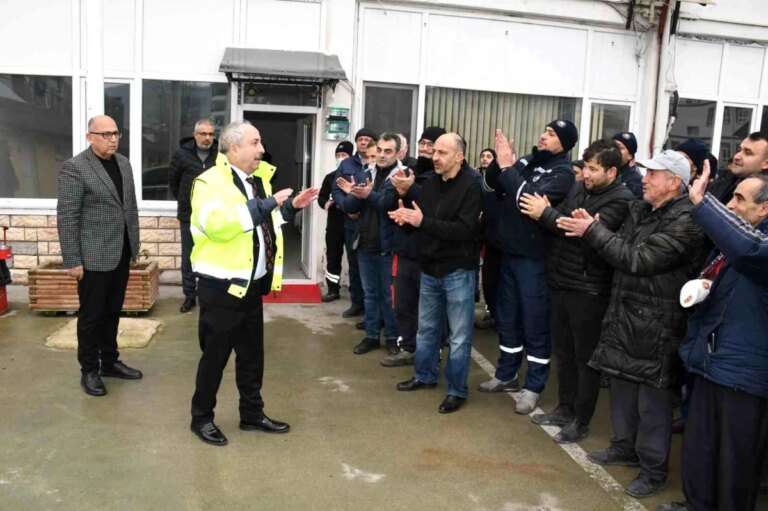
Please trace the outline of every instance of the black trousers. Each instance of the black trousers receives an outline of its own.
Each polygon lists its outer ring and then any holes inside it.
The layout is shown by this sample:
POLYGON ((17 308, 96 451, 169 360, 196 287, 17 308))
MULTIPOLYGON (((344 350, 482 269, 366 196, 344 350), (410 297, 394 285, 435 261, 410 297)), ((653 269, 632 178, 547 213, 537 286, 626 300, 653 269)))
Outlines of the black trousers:
POLYGON ((665 480, 668 475, 668 464, 672 433, 672 389, 659 389, 643 384, 632 382, 619 378, 612 378, 610 390, 611 413, 615 437, 613 441, 615 446, 627 452, 635 452, 639 459, 642 473, 656 481, 665 480))
POLYGON ((100 362, 105 365, 116 362, 119 358, 117 346, 117 337, 119 317, 124 301, 130 269, 130 247, 124 246, 122 257, 116 268, 105 272, 85 270, 82 278, 78 283, 78 291, 80 306, 77 324, 78 350, 78 359, 83 374, 99 370, 100 362))
POLYGON ((500 278, 502 251, 487 242, 485 245, 485 254, 481 270, 482 287, 483 297, 492 318, 496 318, 496 310, 498 286, 500 278))
POLYGON ((338 293, 340 288, 340 279, 342 268, 342 259, 344 251, 345 239, 345 232, 343 227, 341 228, 327 228, 325 232, 326 254, 327 261, 326 266, 326 280, 329 291, 338 293))
POLYGON ((394 306, 397 326, 401 337, 399 345, 404 351, 416 352, 416 336, 418 328, 418 313, 421 271, 416 260, 397 254, 396 259, 396 264, 394 282, 394 306))
POLYGON ((196 388, 192 400, 191 413, 194 421, 199 423, 213 420, 217 394, 223 373, 233 349, 236 355, 235 360, 236 382, 240 396, 239 408, 241 421, 256 421, 262 416, 264 404, 261 395, 264 365, 263 305, 259 282, 253 282, 242 299, 234 297, 224 290, 205 285, 205 279, 201 279, 198 289, 199 307, 199 340, 203 353, 199 362, 196 379, 196 388))
POLYGON ((683 440, 682 477, 687 509, 694 511, 747 511, 755 509, 761 471, 766 454, 766 413, 768 400, 743 392, 736 391, 713 383, 702 377, 694 376, 695 382, 683 440))
POLYGON ((190 228, 190 222, 180 222, 181 246, 181 262, 182 290, 186 298, 196 298, 196 278, 193 272, 190 258, 194 243, 190 228))
POLYGON ((587 365, 599 341, 601 329, 601 323, 609 302, 609 297, 600 296, 571 291, 553 290, 552 297, 551 331, 557 366, 559 389, 559 405, 573 411, 582 424, 588 424, 593 416, 600 390, 600 373, 587 365))

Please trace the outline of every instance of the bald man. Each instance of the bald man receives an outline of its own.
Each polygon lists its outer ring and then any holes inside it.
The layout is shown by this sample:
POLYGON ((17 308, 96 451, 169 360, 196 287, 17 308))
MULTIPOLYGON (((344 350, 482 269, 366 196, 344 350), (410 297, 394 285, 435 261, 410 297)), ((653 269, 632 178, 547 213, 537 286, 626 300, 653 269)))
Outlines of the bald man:
POLYGON ((78 358, 81 368, 81 387, 90 396, 105 396, 107 391, 100 377, 105 376, 133 380, 142 378, 142 372, 129 367, 119 360, 117 341, 118 324, 127 285, 130 261, 137 257, 139 244, 139 227, 136 195, 130 161, 117 152, 121 134, 114 120, 107 116, 96 116, 89 121, 87 137, 89 148, 63 163, 58 179, 57 223, 64 268, 77 280, 80 308, 77 325, 78 358))
POLYGON ((446 365, 447 396, 438 407, 439 413, 450 413, 459 410, 468 397, 467 378, 471 356, 474 310, 474 295, 480 248, 479 216, 481 209, 482 195, 479 174, 462 166, 465 157, 466 143, 457 133, 446 133, 435 141, 433 158, 435 172, 416 191, 417 183, 412 185, 408 195, 401 199, 399 208, 388 215, 399 225, 407 225, 418 230, 419 264, 421 270, 418 324, 414 365, 416 376, 397 385, 399 391, 409 391, 435 387, 439 378, 439 354, 446 321, 448 325, 449 358, 446 365))

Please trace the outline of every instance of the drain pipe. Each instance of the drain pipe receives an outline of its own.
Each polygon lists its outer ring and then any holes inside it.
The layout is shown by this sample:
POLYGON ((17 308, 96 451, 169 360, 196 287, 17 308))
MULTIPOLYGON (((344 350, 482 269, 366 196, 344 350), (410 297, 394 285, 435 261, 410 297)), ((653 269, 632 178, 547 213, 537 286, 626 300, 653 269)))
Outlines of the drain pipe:
POLYGON ((661 11, 658 31, 659 55, 657 72, 656 97, 654 120, 651 135, 651 155, 658 154, 661 150, 666 139, 668 110, 668 102, 665 101, 666 87, 666 78, 671 60, 668 54, 669 53, 671 24, 670 13, 670 2, 677 4, 679 0, 666 0, 661 11))

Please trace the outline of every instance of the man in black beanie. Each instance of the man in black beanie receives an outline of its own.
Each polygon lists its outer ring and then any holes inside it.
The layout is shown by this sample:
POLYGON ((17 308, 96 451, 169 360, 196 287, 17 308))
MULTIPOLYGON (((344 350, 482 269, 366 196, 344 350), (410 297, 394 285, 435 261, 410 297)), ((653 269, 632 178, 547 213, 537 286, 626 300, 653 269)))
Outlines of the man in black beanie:
MULTIPOLYGON (((323 303, 340 299, 340 282, 345 235, 344 220, 345 215, 336 205, 331 198, 331 192, 334 181, 335 169, 326 175, 322 183, 318 197, 318 205, 328 213, 325 235, 326 249, 326 270, 325 275, 328 291, 322 298, 323 303)), ((336 169, 346 159, 351 157, 354 152, 352 142, 344 141, 337 145, 335 152, 336 169)), ((348 264, 352 264, 348 256, 348 264)))
POLYGON ((499 333, 500 356, 497 371, 492 379, 480 385, 479 390, 485 392, 515 391, 519 388, 518 372, 525 351, 528 367, 523 390, 518 396, 515 411, 520 414, 530 414, 536 407, 548 378, 551 350, 550 321, 550 296, 546 281, 545 250, 547 236, 537 223, 522 212, 520 200, 523 194, 546 196, 553 207, 565 198, 575 180, 568 154, 578 141, 578 132, 573 122, 558 118, 546 126, 533 153, 517 160, 512 145, 500 130, 496 129, 496 145, 497 159, 487 168, 484 184, 494 190, 499 203, 493 218, 485 219, 488 209, 483 210, 484 221, 492 222, 488 234, 490 242, 503 251, 497 297, 496 326, 499 333))
MULTIPOLYGON (((352 302, 350 308, 342 313, 343 317, 347 318, 364 315, 364 298, 358 263, 356 242, 359 235, 359 226, 356 215, 345 215, 345 246, 349 263, 350 297, 352 302)), ((336 184, 337 178, 343 178, 351 182, 355 175, 364 170, 363 155, 369 143, 373 140, 377 140, 378 136, 372 129, 362 128, 355 135, 356 152, 353 156, 342 161, 335 173, 331 194, 333 200, 339 208, 347 195, 336 184)))
POLYGON ((676 147, 675 150, 685 156, 689 163, 692 171, 690 173, 692 177, 700 175, 703 168, 703 164, 706 159, 710 151, 708 144, 704 141, 699 139, 687 139, 676 147))
POLYGON ((481 151, 479 158, 479 164, 477 170, 482 174, 483 174, 492 161, 496 159, 496 153, 494 149, 490 148, 486 148, 481 151))
POLYGON ((642 200, 643 192, 642 177, 634 165, 635 155, 637 151, 638 145, 635 135, 631 132, 618 132, 612 138, 621 152, 622 164, 618 172, 617 180, 629 189, 636 200, 642 200))

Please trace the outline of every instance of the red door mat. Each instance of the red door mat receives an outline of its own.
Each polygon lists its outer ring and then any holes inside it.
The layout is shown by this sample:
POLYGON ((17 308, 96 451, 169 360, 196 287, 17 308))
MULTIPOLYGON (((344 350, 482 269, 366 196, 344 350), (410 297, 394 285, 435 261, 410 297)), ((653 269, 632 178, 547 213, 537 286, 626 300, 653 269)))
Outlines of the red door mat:
POLYGON ((263 298, 264 303, 321 303, 321 291, 319 285, 315 284, 284 284, 281 291, 275 292, 271 292, 263 298))

